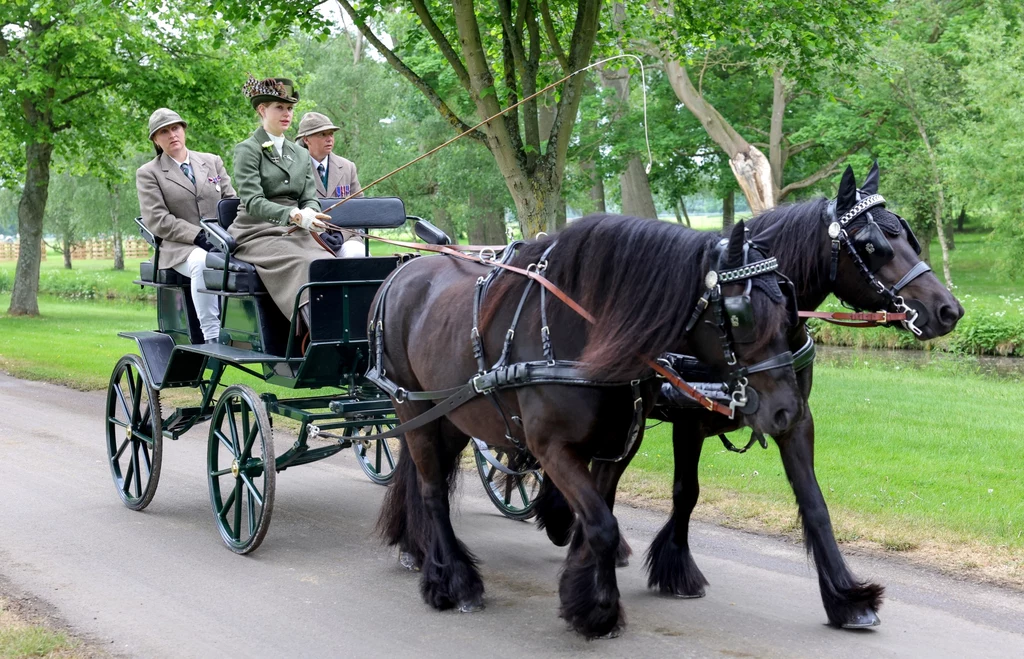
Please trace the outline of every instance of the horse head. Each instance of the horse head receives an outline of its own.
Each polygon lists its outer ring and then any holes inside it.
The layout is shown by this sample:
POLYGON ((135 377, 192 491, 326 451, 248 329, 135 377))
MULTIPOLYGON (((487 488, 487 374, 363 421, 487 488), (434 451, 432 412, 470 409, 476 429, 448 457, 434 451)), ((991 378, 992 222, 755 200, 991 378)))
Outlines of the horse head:
POLYGON ((744 422, 758 432, 775 435, 787 430, 799 417, 803 400, 792 367, 792 358, 787 339, 788 330, 796 324, 796 302, 787 281, 777 273, 777 264, 757 246, 747 241, 745 227, 742 221, 735 225, 727 242, 723 239, 707 260, 705 302, 699 303, 688 326, 690 345, 695 355, 715 370, 723 374, 730 387, 733 410, 743 416, 744 422))
POLYGON ((904 324, 921 341, 949 334, 965 312, 958 300, 943 286, 927 264, 919 259, 921 248, 910 226, 905 219, 885 208, 885 200, 879 194, 879 169, 876 161, 861 187, 857 187, 852 167, 847 167, 842 177, 836 200, 828 205, 825 220, 831 240, 835 293, 840 299, 857 308, 872 310, 904 311, 912 321, 904 324))

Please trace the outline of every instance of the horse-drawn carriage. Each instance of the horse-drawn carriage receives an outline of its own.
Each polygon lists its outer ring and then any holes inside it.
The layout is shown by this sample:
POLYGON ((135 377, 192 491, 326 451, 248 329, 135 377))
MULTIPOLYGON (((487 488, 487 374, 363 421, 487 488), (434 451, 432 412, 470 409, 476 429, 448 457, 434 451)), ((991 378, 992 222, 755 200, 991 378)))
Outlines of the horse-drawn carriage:
MULTIPOLYGON (((220 344, 194 345, 197 330, 183 282, 155 262, 143 268, 143 284, 157 287, 160 330, 123 335, 138 341, 141 356, 125 355, 113 372, 107 402, 107 446, 115 483, 125 505, 140 510, 151 500, 159 478, 162 444, 209 418, 208 467, 211 502, 223 541, 234 551, 247 554, 261 543, 270 520, 276 472, 354 447, 371 479, 395 482, 386 495, 379 528, 407 567, 421 568, 421 594, 435 608, 479 609, 484 589, 474 560, 451 528, 447 496, 463 447, 474 443, 478 468, 491 500, 511 518, 530 516, 537 491, 564 495, 561 512, 551 499, 542 518, 551 540, 571 546, 560 584, 561 616, 590 638, 616 632, 622 621, 614 569, 622 544, 611 508, 620 472, 635 453, 662 386, 655 372, 688 394, 682 405, 714 419, 674 413, 666 416, 692 433, 737 426, 739 413, 753 429, 775 437, 801 507, 831 624, 856 627, 875 624, 881 588, 855 580, 839 555, 813 471, 813 425, 806 407, 813 347, 797 317, 798 299, 815 308, 831 291, 860 308, 884 308, 872 322, 900 322, 924 339, 953 328, 963 311, 915 256, 916 241, 904 221, 881 208, 876 168, 861 191, 847 173, 836 202, 810 202, 758 218, 763 243, 749 240, 740 224, 726 242, 664 223, 603 216, 575 223, 556 237, 531 241, 502 260, 473 258, 439 247, 457 259, 386 257, 313 262, 310 269, 309 340, 303 341, 267 298, 253 268, 230 257, 235 244, 224 230, 234 216, 228 202, 205 228, 224 254, 210 254, 205 287, 222 296, 220 344), (229 366, 269 383, 295 389, 333 387, 339 394, 283 399, 236 384, 216 392, 229 366), (160 391, 177 387, 198 387, 203 401, 162 418, 160 391), (279 457, 274 452, 271 419, 275 414, 298 422, 298 440, 279 457), (690 350, 699 359, 674 362, 689 375, 710 374, 705 385, 687 384, 660 355, 690 350), (396 462, 387 440, 402 432, 410 449, 396 462), (779 270, 805 263, 796 291, 779 270), (916 295, 904 302, 902 288, 916 295), (310 446, 316 436, 330 441, 310 446)), ((652 587, 681 596, 701 596, 705 582, 689 555, 685 526, 697 492, 686 483, 704 435, 687 444, 675 433, 678 522, 669 520, 648 556, 652 587)), ((398 227, 407 220, 400 200, 357 199, 338 207, 333 223, 345 227, 398 227)), ((417 225, 424 240, 432 228, 417 225)))
MULTIPOLYGON (((207 458, 211 501, 218 529, 226 545, 238 554, 254 551, 263 540, 272 516, 277 472, 332 456, 345 448, 353 448, 361 467, 373 481, 386 484, 395 467, 397 439, 365 441, 359 438, 394 427, 391 399, 363 379, 368 359, 366 316, 379 286, 405 256, 318 260, 310 266, 309 294, 309 336, 298 336, 295 321, 289 322, 272 302, 253 266, 231 256, 236 244, 227 231, 237 212, 238 200, 224 200, 219 203, 217 218, 204 220, 205 231, 219 250, 209 253, 204 278, 205 289, 221 297, 221 335, 217 344, 204 344, 189 291, 189 280, 173 270, 160 268, 160 241, 139 222, 143 236, 154 246, 154 259, 141 265, 139 285, 156 288, 158 330, 119 334, 136 342, 140 355, 127 354, 118 361, 109 382, 106 410, 106 442, 113 478, 123 503, 139 511, 151 502, 159 482, 164 440, 175 440, 199 423, 210 421, 207 458), (232 369, 273 385, 296 390, 318 390, 315 395, 285 398, 241 384, 224 385, 225 375, 232 369), (196 388, 201 396, 197 405, 177 408, 165 416, 160 394, 172 388, 196 388), (297 425, 297 441, 279 456, 274 450, 273 417, 284 417, 297 425)), ((396 228, 408 221, 402 201, 394 198, 353 199, 331 211, 332 221, 341 227, 365 229, 396 228)), ((437 231, 422 223, 417 230, 422 237, 438 240, 437 231)))

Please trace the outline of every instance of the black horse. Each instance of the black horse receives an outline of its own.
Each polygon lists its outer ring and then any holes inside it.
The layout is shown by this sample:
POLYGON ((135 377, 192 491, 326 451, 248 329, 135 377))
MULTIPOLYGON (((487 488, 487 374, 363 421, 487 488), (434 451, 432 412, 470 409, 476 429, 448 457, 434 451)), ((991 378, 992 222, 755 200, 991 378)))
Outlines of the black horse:
MULTIPOLYGON (((744 420, 755 429, 782 435, 803 412, 803 402, 791 365, 786 338, 792 316, 785 301, 749 283, 773 277, 774 261, 746 262, 742 225, 738 225, 723 256, 716 236, 653 220, 601 215, 577 220, 558 234, 524 243, 509 263, 525 269, 540 269, 548 279, 595 316, 592 325, 548 293, 549 302, 523 276, 501 271, 488 282, 488 267, 452 258, 419 258, 402 267, 380 288, 371 318, 384 340, 379 365, 398 390, 392 398, 402 423, 430 410, 433 404, 405 393, 459 387, 472 379, 496 358, 509 364, 576 365, 586 375, 573 382, 539 383, 488 392, 422 427, 407 432, 393 483, 385 497, 378 526, 386 542, 400 547, 403 565, 422 568, 421 594, 435 608, 481 609, 484 588, 473 556, 456 537, 450 521, 449 502, 460 454, 472 435, 492 445, 529 450, 565 496, 581 524, 560 579, 561 616, 587 638, 613 634, 624 624, 615 575, 615 553, 619 543, 618 525, 586 466, 593 458, 626 455, 642 434, 644 420, 654 404, 659 386, 642 359, 682 349, 724 369, 750 367, 749 386, 757 391, 759 403, 744 420), (751 342, 733 346, 724 324, 698 322, 688 333, 688 322, 704 289, 747 303, 757 322, 751 342)), ((722 311, 713 302, 707 316, 722 311)))
MULTIPOLYGON (((965 311, 918 257, 921 248, 905 220, 885 209, 877 196, 879 177, 877 162, 859 190, 851 167, 844 172, 836 202, 821 199, 779 207, 762 214, 748 223, 753 242, 765 245, 778 260, 780 268, 795 284, 800 309, 816 309, 831 293, 857 309, 900 311, 907 309, 914 318, 911 328, 921 341, 951 332, 965 311), (834 226, 849 215, 838 231, 834 226)), ((807 550, 814 558, 824 605, 830 625, 849 628, 879 625, 877 613, 885 589, 881 585, 859 581, 848 568, 835 541, 829 514, 814 472, 814 427, 810 407, 801 405, 801 417, 784 432, 773 435, 798 504, 807 550)), ((692 558, 688 543, 688 523, 699 494, 697 468, 704 438, 737 429, 737 424, 698 409, 659 405, 653 416, 673 422, 673 448, 675 467, 672 516, 654 539, 645 560, 650 588, 682 598, 701 598, 708 583, 692 558)), ((568 543, 574 518, 550 478, 543 483, 537 502, 538 521, 555 544, 568 543)), ((611 506, 616 485, 629 460, 593 463, 594 476, 611 506)), ((808 340, 803 322, 790 329, 788 341, 794 352, 808 340)), ((804 401, 810 396, 813 369, 808 367, 797 373, 804 401)), ((621 566, 630 550, 624 542, 618 553, 621 566)))

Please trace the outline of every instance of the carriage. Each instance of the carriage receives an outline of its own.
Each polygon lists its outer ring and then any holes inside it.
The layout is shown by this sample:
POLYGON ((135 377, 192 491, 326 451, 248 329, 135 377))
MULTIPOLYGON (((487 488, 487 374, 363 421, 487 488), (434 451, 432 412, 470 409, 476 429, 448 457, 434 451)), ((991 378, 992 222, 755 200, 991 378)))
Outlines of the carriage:
MULTIPOLYGON (((150 504, 158 487, 164 440, 176 440, 195 426, 209 420, 207 460, 210 496, 217 527, 226 546, 241 555, 257 549, 267 533, 273 509, 277 472, 326 458, 351 447, 363 471, 375 482, 387 484, 396 463, 397 439, 367 441, 360 438, 395 427, 391 400, 363 377, 368 359, 366 314, 381 282, 410 254, 356 259, 323 259, 310 264, 310 280, 299 292, 308 291, 310 302, 309 335, 303 338, 272 302, 253 266, 232 256, 236 243, 227 230, 237 213, 238 199, 220 201, 217 218, 202 220, 210 240, 220 249, 208 255, 203 284, 208 291, 221 297, 221 330, 218 344, 204 344, 189 290, 190 281, 173 270, 160 267, 160 241, 137 219, 143 236, 155 248, 152 260, 141 264, 139 285, 156 289, 158 330, 119 333, 137 344, 139 354, 127 354, 118 361, 109 381, 105 419, 107 448, 113 479, 124 505, 138 511, 150 504), (246 384, 224 384, 228 372, 243 373, 256 380, 292 390, 314 390, 310 395, 290 397, 258 392, 246 384), (200 402, 165 413, 160 398, 166 390, 187 387, 198 391, 200 402), (297 440, 280 455, 274 450, 274 417, 286 419, 297 431, 297 440)), ((406 215, 403 202, 396 198, 355 198, 329 212, 335 225, 365 230, 397 228, 412 220, 421 239, 442 243, 447 237, 424 221, 406 215)))

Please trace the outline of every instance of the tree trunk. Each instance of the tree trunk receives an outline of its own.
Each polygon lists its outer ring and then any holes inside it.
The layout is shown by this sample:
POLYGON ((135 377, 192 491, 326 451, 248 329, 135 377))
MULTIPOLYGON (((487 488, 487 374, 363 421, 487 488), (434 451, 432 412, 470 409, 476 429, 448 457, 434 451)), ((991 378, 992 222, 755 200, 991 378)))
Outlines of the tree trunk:
POLYGON ((670 60, 665 62, 668 79, 679 100, 701 123, 708 134, 729 157, 730 167, 754 215, 775 206, 772 171, 769 160, 759 149, 747 142, 701 94, 692 83, 685 68, 678 61, 670 60))
POLYGON ((595 165, 592 161, 582 161, 579 165, 582 171, 588 175, 592 184, 589 191, 589 198, 593 205, 593 209, 587 209, 588 212, 606 213, 605 196, 605 191, 603 177, 597 173, 595 165))
POLYGON ((440 205, 433 208, 431 220, 433 224, 438 228, 446 233, 456 245, 459 241, 459 237, 456 232, 447 209, 440 205))
POLYGON ((26 180, 18 208, 18 227, 20 235, 20 250, 8 314, 13 315, 39 315, 38 298, 43 220, 48 195, 49 173, 53 147, 47 143, 29 142, 26 146, 26 180))
POLYGON ((504 217, 504 209, 496 205, 489 199, 477 193, 470 193, 469 205, 472 215, 469 228, 469 243, 480 245, 502 245, 508 242, 505 230, 504 217))
POLYGON ((64 268, 70 270, 72 269, 72 253, 73 244, 69 234, 64 234, 61 239, 62 243, 63 260, 64 268))
POLYGON ((549 225, 547 232, 550 234, 558 231, 566 225, 567 211, 567 207, 564 198, 559 205, 559 208, 556 215, 554 223, 549 225))
POLYGON ((930 251, 931 243, 935 235, 935 231, 934 226, 929 223, 927 229, 919 233, 918 238, 921 245, 922 251, 920 256, 922 260, 931 265, 931 255, 930 251))
POLYGON ((723 228, 722 231, 725 234, 732 229, 735 221, 735 191, 731 189, 723 196, 722 219, 723 228))
POLYGON ((949 247, 946 236, 943 217, 945 202, 941 176, 936 156, 931 146, 927 132, 921 119, 913 111, 911 115, 918 130, 926 149, 929 159, 933 186, 936 194, 936 198, 932 205, 934 219, 942 255, 942 266, 947 288, 952 290, 954 284, 951 277, 949 247))
POLYGON ((681 211, 687 227, 692 228, 692 223, 689 216, 684 197, 680 196, 678 199, 678 205, 681 211))
POLYGON ((622 214, 643 218, 657 219, 657 214, 648 177, 641 159, 637 155, 629 161, 628 169, 620 175, 620 184, 622 200, 622 214))
POLYGON ((122 234, 119 221, 120 207, 120 191, 115 187, 108 188, 108 194, 110 201, 111 212, 114 268, 115 271, 122 271, 125 269, 123 244, 122 234))
POLYGON ((966 218, 966 206, 962 206, 959 214, 957 220, 956 226, 956 230, 961 232, 964 231, 964 226, 966 218))

